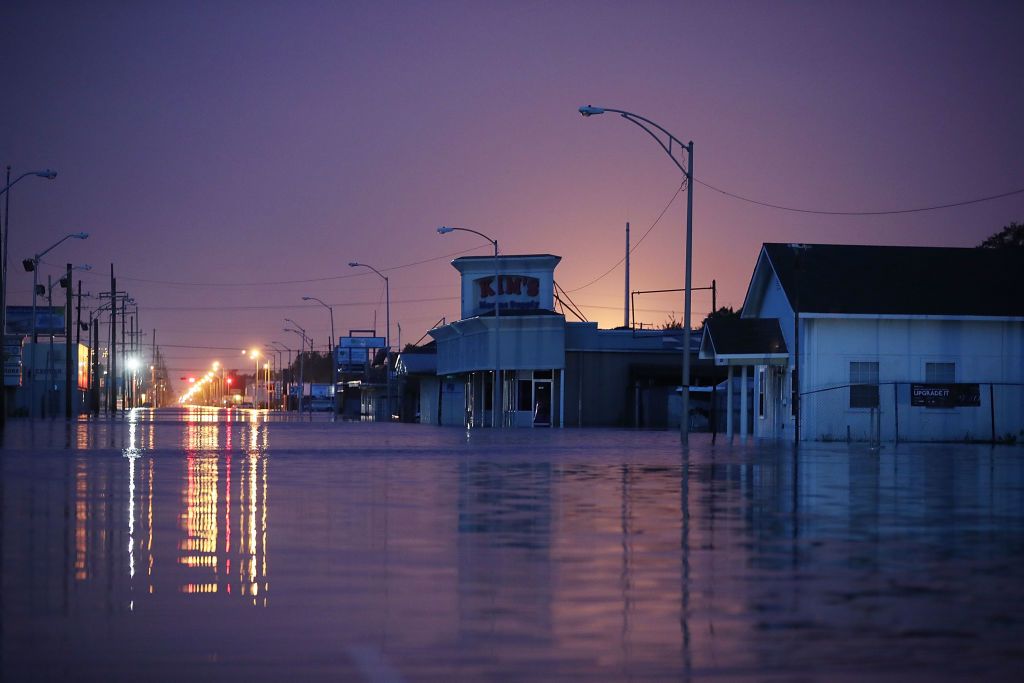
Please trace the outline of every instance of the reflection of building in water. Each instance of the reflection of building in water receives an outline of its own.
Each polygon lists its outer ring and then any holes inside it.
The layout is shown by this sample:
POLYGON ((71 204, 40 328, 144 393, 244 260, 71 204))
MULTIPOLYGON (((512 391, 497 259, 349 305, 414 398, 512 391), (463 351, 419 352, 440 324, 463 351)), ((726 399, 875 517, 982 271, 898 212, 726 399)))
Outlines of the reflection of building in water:
POLYGON ((458 607, 460 636, 467 644, 478 640, 498 642, 503 638, 544 638, 553 630, 551 619, 553 584, 551 554, 553 472, 551 464, 544 462, 463 462, 458 467, 458 607), (522 576, 523 568, 528 568, 529 577, 522 576), (524 584, 532 587, 528 592, 521 589, 524 584))

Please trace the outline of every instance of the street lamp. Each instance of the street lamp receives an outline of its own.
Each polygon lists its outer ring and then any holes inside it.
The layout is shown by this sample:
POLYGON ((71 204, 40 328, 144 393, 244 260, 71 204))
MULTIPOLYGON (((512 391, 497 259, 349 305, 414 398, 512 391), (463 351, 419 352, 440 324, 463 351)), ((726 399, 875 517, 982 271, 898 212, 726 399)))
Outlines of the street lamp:
POLYGON ((392 406, 391 387, 390 350, 390 307, 389 278, 372 266, 363 263, 355 262, 350 262, 348 265, 353 268, 358 267, 365 267, 371 270, 384 280, 386 292, 386 342, 387 352, 385 358, 386 385, 387 393, 388 422, 393 414, 392 406))
POLYGON ((140 358, 133 356, 126 358, 125 365, 125 369, 128 371, 132 389, 129 393, 130 399, 130 408, 134 408, 135 396, 134 387, 137 373, 141 366, 140 358))
MULTIPOLYGON (((29 413, 30 417, 35 417, 35 403, 34 396, 36 365, 36 348, 37 340, 36 299, 38 292, 38 266, 43 256, 51 251, 68 239, 86 239, 90 236, 86 231, 68 234, 46 249, 23 261, 23 266, 26 271, 33 273, 32 319, 31 323, 32 337, 32 380, 30 384, 30 398, 31 404, 29 413)), ((7 188, 14 184, 12 182, 7 188)))
MULTIPOLYGON (((270 344, 274 346, 279 352, 287 351, 288 355, 287 360, 287 366, 282 365, 282 367, 287 367, 287 368, 291 374, 291 367, 292 361, 291 357, 292 349, 291 349, 279 341, 271 341, 270 344)), ((284 380, 284 375, 282 369, 281 377, 284 400, 283 410, 287 411, 287 399, 288 393, 286 384, 284 380)))
MULTIPOLYGON (((52 180, 56 177, 57 173, 51 170, 32 171, 21 174, 15 180, 11 181, 11 167, 7 165, 6 174, 6 184, 0 195, 5 195, 5 201, 4 222, 2 226, 2 238, 0 238, 0 280, 0 334, 6 334, 7 278, 9 215, 10 188, 23 179, 30 176, 34 176, 52 180)), ((0 425, 5 421, 6 411, 5 392, 0 389, 0 425)), ((4 346, 0 345, 0 367, 6 363, 4 346)))
POLYGON ((497 415, 502 415, 501 425, 504 426, 504 413, 500 357, 500 303, 501 287, 499 278, 498 241, 476 230, 465 228, 442 226, 437 228, 437 232, 442 235, 457 231, 469 232, 478 235, 492 244, 494 249, 495 293, 495 350, 492 410, 492 428, 498 425, 497 415))
POLYGON ((294 333, 301 336, 301 344, 298 356, 300 366, 298 406, 298 410, 300 418, 303 409, 304 389, 304 355, 306 342, 308 338, 305 329, 300 326, 292 320, 286 318, 285 322, 291 323, 295 329, 287 327, 283 328, 284 331, 294 333))
POLYGON ((336 343, 333 315, 333 308, 325 303, 317 297, 303 296, 301 300, 308 301, 314 301, 318 303, 329 311, 331 328, 330 342, 328 345, 328 352, 330 359, 332 371, 331 375, 335 397, 335 408, 334 412, 338 414, 337 387, 337 364, 334 353, 334 347, 336 343))
POLYGON ((250 359, 254 361, 254 382, 253 387, 254 409, 259 407, 258 395, 259 391, 259 359, 260 355, 258 349, 252 349, 248 354, 250 359))
MULTIPOLYGON (((283 376, 283 362, 281 350, 271 344, 274 342, 270 344, 265 344, 263 348, 271 353, 271 359, 275 361, 277 389, 275 397, 280 405, 280 396, 284 385, 283 376)), ((268 398, 268 408, 270 403, 268 398)))
POLYGON ((8 192, 8 190, 24 178, 30 176, 35 176, 52 180, 57 176, 57 172, 49 169, 44 170, 24 172, 13 181, 9 181, 9 175, 7 185, 0 191, 0 196, 8 192))
POLYGON ((618 114, 623 118, 638 126, 652 137, 684 175, 687 189, 686 245, 685 268, 685 296, 684 301, 682 390, 680 435, 683 443, 688 443, 689 420, 691 298, 692 254, 693 165, 693 142, 683 143, 661 126, 641 116, 622 110, 587 105, 579 107, 578 111, 584 118, 609 112, 618 114), (675 146, 687 152, 685 166, 675 155, 675 146))

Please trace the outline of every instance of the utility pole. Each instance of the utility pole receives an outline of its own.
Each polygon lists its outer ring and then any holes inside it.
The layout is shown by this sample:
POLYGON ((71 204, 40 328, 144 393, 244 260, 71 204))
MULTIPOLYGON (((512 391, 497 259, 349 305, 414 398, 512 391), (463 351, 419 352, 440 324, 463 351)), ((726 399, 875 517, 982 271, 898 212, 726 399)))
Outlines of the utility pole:
POLYGON ((98 374, 99 366, 99 316, 92 320, 90 329, 92 368, 92 379, 90 383, 91 394, 93 399, 91 405, 93 413, 98 417, 100 411, 99 398, 99 378, 98 374))
POLYGON ((107 380, 108 416, 114 414, 117 408, 117 392, 116 388, 117 366, 117 350, 116 327, 117 323, 116 286, 116 281, 113 264, 111 264, 111 283, 110 298, 111 304, 110 327, 110 337, 107 380))
MULTIPOLYGON (((5 209, 3 214, 2 237, 0 241, 0 247, 3 251, 0 255, 0 334, 3 338, 3 344, 0 344, 0 367, 6 369, 6 304, 7 248, 7 240, 9 224, 9 202, 10 192, 6 192, 5 197, 5 209)), ((0 387, 0 426, 6 423, 6 376, 3 383, 0 387)), ((11 165, 6 165, 6 186, 10 187, 11 165)), ((30 405, 30 417, 32 414, 30 405)))
POLYGON ((156 368, 157 364, 156 345, 156 329, 153 327, 151 343, 151 365, 152 369, 151 373, 150 402, 154 409, 158 407, 156 393, 156 368))
POLYGON ((82 325, 81 320, 81 306, 82 290, 81 292, 82 283, 79 279, 77 290, 77 300, 76 323, 76 346, 80 345, 81 337, 81 329, 82 325))
POLYGON ((66 263, 65 288, 66 297, 65 308, 65 419, 69 421, 72 417, 73 402, 72 397, 72 381, 71 377, 72 361, 71 357, 72 347, 71 320, 73 287, 72 280, 72 264, 66 263))
POLYGON ((626 239, 625 262, 625 288, 624 311, 624 327, 629 328, 630 324, 629 315, 630 293, 630 223, 626 221, 626 228, 625 233, 626 239))
POLYGON ((127 407, 127 400, 126 363, 126 341, 127 337, 126 314, 126 298, 122 296, 120 300, 122 308, 120 317, 121 333, 121 341, 120 386, 118 392, 120 396, 121 406, 123 412, 127 407))

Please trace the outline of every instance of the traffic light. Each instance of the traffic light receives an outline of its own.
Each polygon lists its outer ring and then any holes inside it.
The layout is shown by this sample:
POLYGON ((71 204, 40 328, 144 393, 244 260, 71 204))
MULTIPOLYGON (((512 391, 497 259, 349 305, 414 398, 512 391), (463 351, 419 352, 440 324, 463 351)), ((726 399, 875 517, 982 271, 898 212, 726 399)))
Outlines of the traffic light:
POLYGON ((35 269, 35 261, 32 259, 24 259, 22 263, 23 263, 23 267, 26 272, 33 272, 35 269))
POLYGON ((60 283, 60 287, 65 289, 68 287, 69 281, 67 277, 65 276, 66 277, 61 277, 59 281, 60 283))

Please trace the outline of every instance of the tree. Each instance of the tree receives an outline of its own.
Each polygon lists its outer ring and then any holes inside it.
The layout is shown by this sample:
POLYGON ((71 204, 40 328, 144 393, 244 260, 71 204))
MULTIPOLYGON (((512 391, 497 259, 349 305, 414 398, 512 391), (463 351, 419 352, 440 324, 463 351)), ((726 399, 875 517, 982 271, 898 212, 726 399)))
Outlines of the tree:
POLYGON ((1011 248, 1024 248, 1024 223, 1018 224, 1012 221, 1009 226, 1004 226, 1002 230, 990 236, 977 246, 980 248, 988 248, 992 249, 1011 248))
POLYGON ((703 327, 711 320, 722 319, 734 319, 740 317, 740 311, 734 309, 730 306, 723 306, 712 312, 704 318, 700 326, 703 327))
MULTIPOLYGON (((723 306, 708 314, 701 322, 701 329, 710 320, 725 318, 739 318, 741 312, 733 309, 731 306, 723 306)), ((658 329, 666 330, 683 329, 682 321, 675 318, 674 312, 672 312, 666 321, 658 329)))
POLYGON ((681 320, 676 320, 674 312, 670 313, 666 322, 661 325, 658 329, 667 330, 682 329, 683 325, 681 320))

